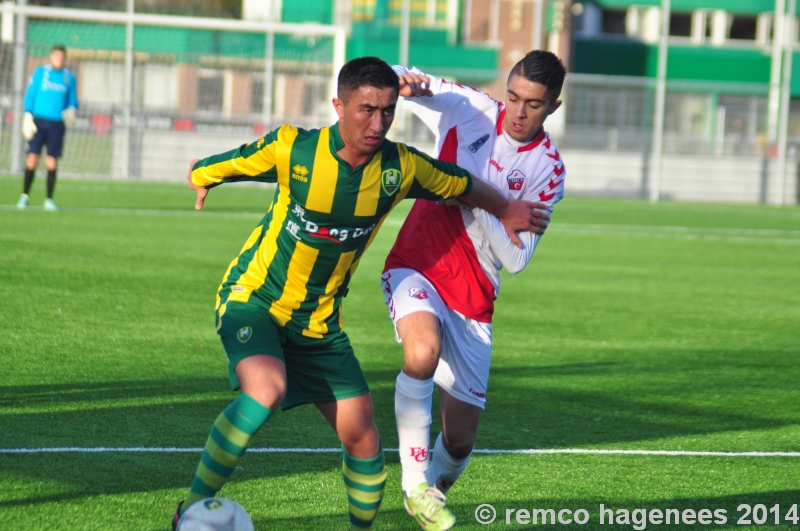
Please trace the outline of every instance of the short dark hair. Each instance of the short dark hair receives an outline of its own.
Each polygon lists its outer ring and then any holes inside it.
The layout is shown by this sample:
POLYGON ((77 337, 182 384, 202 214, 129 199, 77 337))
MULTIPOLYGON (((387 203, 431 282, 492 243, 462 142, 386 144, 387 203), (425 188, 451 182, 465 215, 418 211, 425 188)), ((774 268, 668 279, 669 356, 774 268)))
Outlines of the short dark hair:
POLYGON ((51 53, 55 51, 60 51, 66 54, 66 47, 62 44, 59 43, 52 46, 51 51, 51 53))
POLYGON ((561 92, 566 74, 566 69, 562 61, 554 54, 550 52, 542 50, 532 50, 524 58, 515 64, 509 75, 509 81, 513 75, 519 75, 532 82, 538 83, 547 87, 548 94, 554 102, 561 92))
POLYGON ((341 69, 338 76, 337 94, 341 98, 363 86, 370 86, 381 89, 389 87, 399 93, 399 78, 392 68, 384 61, 377 57, 367 56, 350 60, 341 69))

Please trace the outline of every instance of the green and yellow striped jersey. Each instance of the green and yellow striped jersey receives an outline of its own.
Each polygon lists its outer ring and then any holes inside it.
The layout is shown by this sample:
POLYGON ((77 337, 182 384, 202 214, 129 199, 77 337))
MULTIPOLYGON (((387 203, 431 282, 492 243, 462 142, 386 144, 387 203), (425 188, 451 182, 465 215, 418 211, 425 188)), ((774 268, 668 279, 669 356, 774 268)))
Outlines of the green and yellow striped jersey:
POLYGON ((336 123, 332 127, 308 131, 285 125, 253 143, 199 161, 194 165, 191 178, 197 186, 210 187, 227 182, 254 181, 278 183, 269 211, 247 240, 239 256, 232 261, 217 293, 217 308, 221 317, 230 301, 263 303, 280 324, 306 336, 318 338, 342 330, 341 301, 361 256, 369 245, 389 212, 404 198, 442 199, 468 193, 472 185, 470 174, 457 166, 433 159, 406 145, 385 140, 370 161, 354 169, 336 154, 344 145, 336 123))

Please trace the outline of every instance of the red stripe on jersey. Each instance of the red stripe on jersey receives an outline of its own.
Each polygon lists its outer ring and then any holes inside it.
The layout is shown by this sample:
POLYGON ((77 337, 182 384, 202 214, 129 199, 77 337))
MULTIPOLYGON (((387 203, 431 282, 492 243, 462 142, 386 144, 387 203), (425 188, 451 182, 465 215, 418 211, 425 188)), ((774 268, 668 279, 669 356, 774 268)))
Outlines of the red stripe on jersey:
POLYGON ((498 120, 496 126, 496 131, 498 136, 501 136, 503 133, 503 123, 506 112, 506 108, 502 108, 502 109, 499 114, 498 120))
POLYGON ((548 152, 546 152, 546 155, 551 158, 557 162, 560 161, 560 155, 558 151, 556 150, 555 154, 552 154, 548 152))
POLYGON ((529 151, 537 147, 545 138, 545 133, 543 129, 540 133, 534 140, 527 144, 518 148, 517 152, 520 153, 529 151))
POLYGON ((557 176, 561 176, 564 172, 564 168, 563 163, 561 167, 559 167, 556 165, 554 165, 554 172, 556 175, 557 176))
MULTIPOLYGON (((419 272, 433 284, 445 304, 450 308, 473 320, 490 323, 493 313, 495 293, 493 285, 481 267, 475 247, 466 230, 460 207, 439 205, 432 201, 417 199, 400 231, 395 243, 386 260, 384 272, 394 268, 407 268, 419 272)), ((450 163, 457 163, 458 142, 456 126, 448 131, 440 151, 439 159, 450 163)))
POLYGON ((439 158, 441 160, 454 163, 457 157, 458 144, 457 131, 457 126, 453 126, 447 133, 441 148, 439 158))

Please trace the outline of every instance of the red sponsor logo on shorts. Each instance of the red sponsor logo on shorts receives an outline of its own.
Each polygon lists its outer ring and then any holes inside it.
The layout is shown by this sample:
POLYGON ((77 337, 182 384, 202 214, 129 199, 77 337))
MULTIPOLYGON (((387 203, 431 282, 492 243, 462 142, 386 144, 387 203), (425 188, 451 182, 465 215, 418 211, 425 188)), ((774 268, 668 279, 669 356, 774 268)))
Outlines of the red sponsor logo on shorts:
POLYGON ((428 455, 429 451, 429 447, 411 447, 410 452, 411 450, 411 456, 418 462, 423 462, 427 460, 428 455))

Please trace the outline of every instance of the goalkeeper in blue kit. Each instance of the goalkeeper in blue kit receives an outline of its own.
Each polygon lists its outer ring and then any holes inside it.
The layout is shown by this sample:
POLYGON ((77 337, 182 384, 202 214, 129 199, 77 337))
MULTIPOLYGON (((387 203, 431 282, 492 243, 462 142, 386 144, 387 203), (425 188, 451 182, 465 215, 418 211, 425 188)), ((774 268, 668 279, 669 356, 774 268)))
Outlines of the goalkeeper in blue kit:
POLYGON ((57 210, 53 198, 57 168, 57 160, 62 154, 66 126, 73 125, 78 107, 76 79, 74 75, 64 67, 67 52, 63 45, 57 44, 51 48, 49 65, 41 66, 35 69, 26 92, 22 125, 23 136, 28 142, 28 147, 24 178, 23 193, 17 204, 18 209, 26 209, 30 201, 29 194, 42 148, 46 146, 47 188, 47 194, 44 204, 45 210, 57 210))

